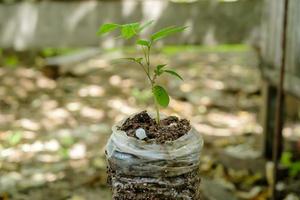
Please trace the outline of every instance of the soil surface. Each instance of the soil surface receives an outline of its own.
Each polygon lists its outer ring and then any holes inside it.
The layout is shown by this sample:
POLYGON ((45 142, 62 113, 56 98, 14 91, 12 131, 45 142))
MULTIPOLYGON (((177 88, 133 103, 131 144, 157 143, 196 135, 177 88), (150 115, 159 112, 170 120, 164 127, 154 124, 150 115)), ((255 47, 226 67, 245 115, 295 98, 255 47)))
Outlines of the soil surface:
POLYGON ((185 119, 180 119, 175 116, 169 116, 161 120, 159 124, 145 111, 143 111, 126 120, 119 129, 126 132, 128 136, 137 138, 135 133, 138 128, 143 128, 146 132, 147 138, 143 139, 145 140, 154 139, 157 144, 162 144, 168 141, 173 141, 188 133, 191 128, 190 122, 185 119))

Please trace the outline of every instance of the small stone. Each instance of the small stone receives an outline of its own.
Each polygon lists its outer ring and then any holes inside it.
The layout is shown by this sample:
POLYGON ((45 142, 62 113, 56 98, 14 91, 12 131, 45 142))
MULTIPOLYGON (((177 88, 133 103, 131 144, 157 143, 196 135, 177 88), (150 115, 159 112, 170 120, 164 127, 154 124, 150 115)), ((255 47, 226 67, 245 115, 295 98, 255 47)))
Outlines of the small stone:
POLYGON ((135 132, 136 137, 141 140, 142 140, 146 138, 147 138, 147 136, 145 130, 142 128, 138 128, 135 132))

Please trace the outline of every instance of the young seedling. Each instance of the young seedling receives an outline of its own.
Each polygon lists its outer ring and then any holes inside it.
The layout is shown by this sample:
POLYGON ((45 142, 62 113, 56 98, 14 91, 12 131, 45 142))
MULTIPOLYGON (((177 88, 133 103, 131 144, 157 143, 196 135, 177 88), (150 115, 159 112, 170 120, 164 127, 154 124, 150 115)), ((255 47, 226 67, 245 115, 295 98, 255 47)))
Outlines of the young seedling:
POLYGON ((144 24, 137 23, 123 24, 108 23, 101 26, 98 31, 98 35, 102 35, 116 30, 120 31, 120 37, 127 40, 130 39, 135 38, 135 42, 141 49, 144 57, 136 57, 124 58, 135 63, 140 66, 145 73, 150 84, 153 97, 155 105, 156 115, 156 121, 159 125, 160 119, 159 106, 167 107, 169 103, 169 96, 165 88, 157 83, 157 78, 166 73, 183 80, 181 76, 175 71, 166 67, 166 64, 160 64, 156 66, 152 66, 151 63, 150 54, 153 46, 157 41, 162 39, 173 34, 184 31, 188 27, 180 27, 172 26, 164 28, 150 35, 150 37, 146 39, 140 37, 140 33, 146 28, 150 26, 154 21, 150 21, 144 24))

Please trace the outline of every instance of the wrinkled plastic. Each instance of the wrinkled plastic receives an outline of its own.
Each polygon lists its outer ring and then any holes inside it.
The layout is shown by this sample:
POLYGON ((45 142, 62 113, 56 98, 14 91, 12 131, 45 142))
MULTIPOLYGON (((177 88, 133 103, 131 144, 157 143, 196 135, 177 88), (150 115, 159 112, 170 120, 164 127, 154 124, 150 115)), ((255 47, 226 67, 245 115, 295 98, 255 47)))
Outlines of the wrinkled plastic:
POLYGON ((128 176, 155 177, 170 177, 182 175, 197 169, 199 167, 200 157, 200 153, 203 146, 203 140, 199 133, 193 128, 188 133, 176 140, 167 142, 163 144, 158 144, 154 143, 154 140, 143 141, 132 137, 128 137, 124 131, 118 130, 125 120, 124 120, 112 127, 112 134, 106 147, 107 158, 111 169, 119 174, 122 174, 128 176))

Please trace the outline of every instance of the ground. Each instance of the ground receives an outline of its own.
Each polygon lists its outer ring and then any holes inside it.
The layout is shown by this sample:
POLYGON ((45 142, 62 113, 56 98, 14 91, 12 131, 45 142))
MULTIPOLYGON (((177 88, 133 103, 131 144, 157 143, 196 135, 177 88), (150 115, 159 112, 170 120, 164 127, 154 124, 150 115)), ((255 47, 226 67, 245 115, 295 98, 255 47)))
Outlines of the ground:
MULTIPOLYGON (((122 51, 111 50, 84 62, 61 67, 56 79, 50 79, 47 71, 25 66, 14 68, 0 68, 0 195, 0 199, 30 199, 34 200, 63 199, 81 200, 110 199, 110 192, 106 182, 106 166, 104 152, 104 146, 111 132, 110 127, 116 122, 132 114, 146 109, 153 110, 148 84, 142 71, 134 64, 121 62, 115 58, 132 54, 132 49, 128 49, 125 55, 122 51)), ((205 145, 201 158, 201 172, 203 179, 202 190, 207 199, 266 199, 268 191, 263 168, 259 160, 255 161, 260 155, 262 129, 259 123, 259 108, 261 100, 260 88, 261 80, 257 65, 256 55, 250 48, 243 46, 231 47, 222 47, 213 49, 196 47, 189 48, 179 47, 167 47, 153 55, 154 64, 168 63, 183 76, 184 81, 168 79, 167 75, 161 79, 170 93, 172 99, 168 108, 161 111, 166 114, 173 114, 189 119, 205 140, 205 145), (244 163, 244 160, 254 160, 253 166, 244 163), (231 157, 239 158, 240 162, 230 162, 231 157)))

